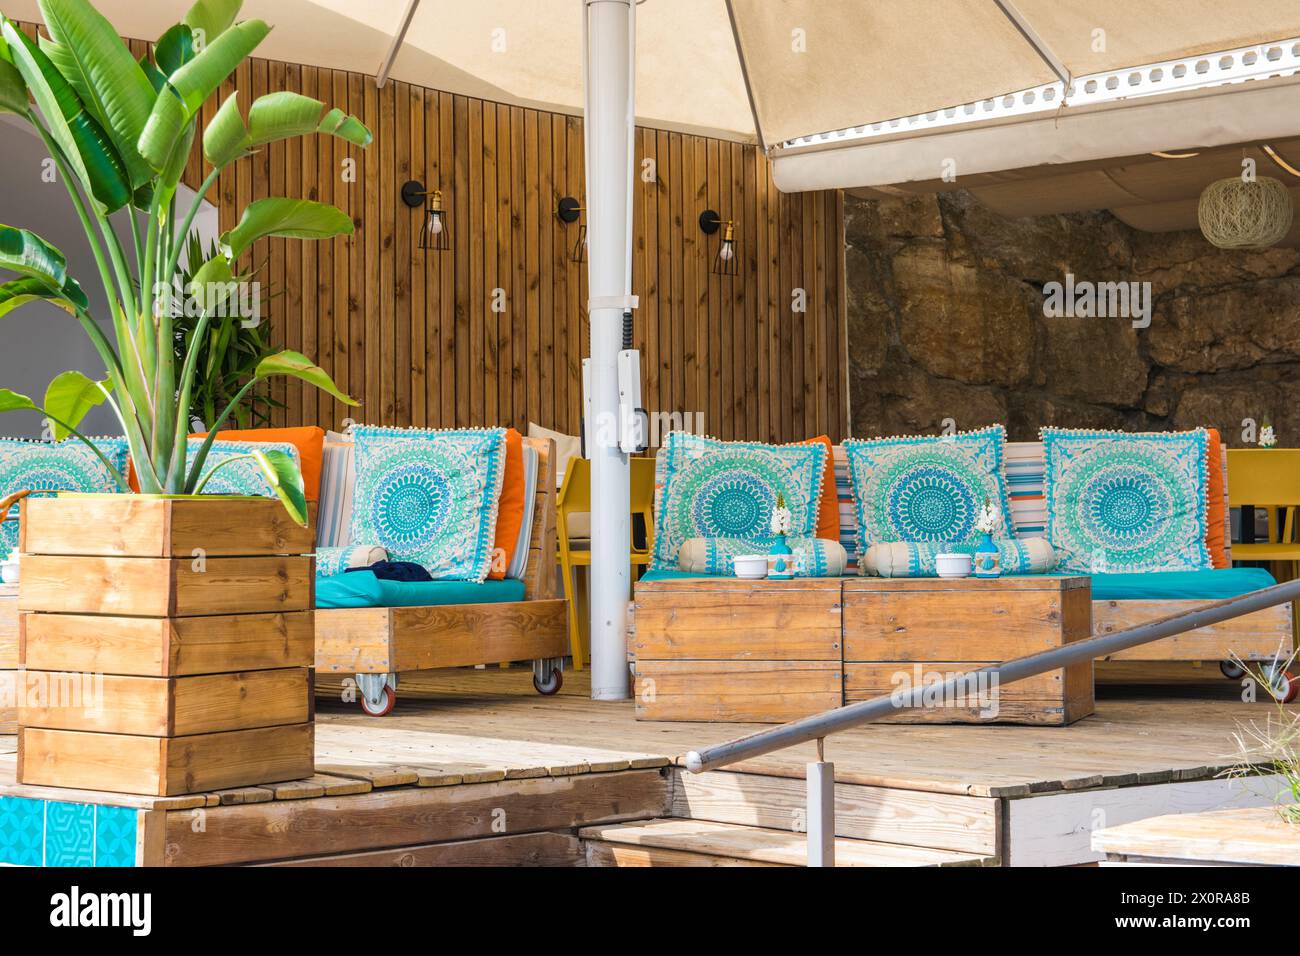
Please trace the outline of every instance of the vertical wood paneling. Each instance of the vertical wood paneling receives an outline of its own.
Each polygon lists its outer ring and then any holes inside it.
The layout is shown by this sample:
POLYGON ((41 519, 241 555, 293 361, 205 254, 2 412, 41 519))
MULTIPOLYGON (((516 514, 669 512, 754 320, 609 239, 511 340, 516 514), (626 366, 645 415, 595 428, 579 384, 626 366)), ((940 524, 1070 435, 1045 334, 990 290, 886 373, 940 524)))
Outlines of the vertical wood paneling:
MULTIPOLYGON (((565 225, 554 214, 561 196, 585 197, 581 120, 392 82, 378 90, 372 77, 253 59, 205 106, 205 116, 237 88, 258 93, 293 89, 360 116, 376 136, 365 151, 334 139, 310 138, 271 146, 222 174, 212 195, 225 230, 252 199, 282 194, 335 203, 354 221, 355 233, 330 242, 262 241, 251 256, 267 289, 271 340, 310 355, 364 406, 356 410, 295 383, 277 384, 275 422, 343 427, 345 417, 380 424, 456 427, 503 424, 523 428, 530 420, 574 434, 580 429, 581 362, 589 347, 586 266, 570 261, 581 224, 565 225), (400 188, 408 178, 442 190, 451 250, 428 254, 418 248, 425 215, 400 203, 400 188), (346 160, 355 162, 355 181, 344 176, 346 160)), ((776 191, 766 159, 753 147, 669 131, 641 129, 637 134, 633 289, 642 299, 633 327, 643 358, 643 404, 654 413, 703 414, 707 432, 728 439, 791 441, 823 433, 842 440, 848 427, 843 255, 843 199, 838 193, 785 196, 776 191), (708 207, 735 221, 739 275, 723 278, 711 272, 722 234, 705 237, 697 227, 698 215, 708 207), (794 289, 803 289, 807 312, 792 310, 794 289), (641 176, 643 160, 652 160, 653 176, 641 176)), ((207 171, 196 150, 186 178, 195 186, 207 171)))

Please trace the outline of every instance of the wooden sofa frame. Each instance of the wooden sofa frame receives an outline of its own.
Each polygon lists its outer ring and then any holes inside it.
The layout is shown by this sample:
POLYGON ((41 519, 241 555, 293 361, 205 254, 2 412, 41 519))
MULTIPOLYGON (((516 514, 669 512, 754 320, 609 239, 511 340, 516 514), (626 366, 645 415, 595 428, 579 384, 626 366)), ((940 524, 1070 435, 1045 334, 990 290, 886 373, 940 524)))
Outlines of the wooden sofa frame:
POLYGON ((556 469, 554 445, 550 439, 523 439, 540 456, 529 557, 525 577, 525 599, 519 602, 419 607, 317 609, 315 616, 316 651, 315 666, 319 673, 356 676, 358 701, 366 713, 382 717, 396 701, 398 677, 400 673, 444 668, 499 664, 527 660, 534 662, 534 685, 540 694, 556 694, 562 682, 561 662, 570 649, 565 601, 555 598, 556 538, 556 469))

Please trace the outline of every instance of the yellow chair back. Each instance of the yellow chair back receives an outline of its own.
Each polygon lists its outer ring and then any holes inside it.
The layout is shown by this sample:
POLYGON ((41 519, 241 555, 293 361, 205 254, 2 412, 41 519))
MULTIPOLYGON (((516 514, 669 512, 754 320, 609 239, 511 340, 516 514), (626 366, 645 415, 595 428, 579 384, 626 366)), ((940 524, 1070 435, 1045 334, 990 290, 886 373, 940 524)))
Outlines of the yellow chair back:
POLYGON ((1227 481, 1230 506, 1282 507, 1300 505, 1300 449, 1231 449, 1227 451, 1228 459, 1227 481))

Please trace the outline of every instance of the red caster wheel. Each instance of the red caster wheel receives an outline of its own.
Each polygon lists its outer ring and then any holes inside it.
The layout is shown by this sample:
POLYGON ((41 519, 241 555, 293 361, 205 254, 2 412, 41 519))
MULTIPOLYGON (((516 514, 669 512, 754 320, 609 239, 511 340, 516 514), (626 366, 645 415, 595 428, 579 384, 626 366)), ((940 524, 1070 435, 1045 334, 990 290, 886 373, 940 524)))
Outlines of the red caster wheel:
POLYGON ((390 686, 385 685, 383 689, 383 695, 378 705, 372 704, 363 692, 358 698, 362 711, 370 716, 377 717, 385 716, 393 710, 396 700, 395 690, 390 686))
POLYGON ((1293 703, 1300 694, 1300 682, 1294 674, 1280 669, 1269 671, 1269 692, 1278 703, 1293 703))
POLYGON ((558 668, 553 668, 549 673, 548 677, 544 682, 535 675, 533 679, 533 683, 536 691, 543 696, 552 696, 559 692, 563 683, 562 671, 558 668))

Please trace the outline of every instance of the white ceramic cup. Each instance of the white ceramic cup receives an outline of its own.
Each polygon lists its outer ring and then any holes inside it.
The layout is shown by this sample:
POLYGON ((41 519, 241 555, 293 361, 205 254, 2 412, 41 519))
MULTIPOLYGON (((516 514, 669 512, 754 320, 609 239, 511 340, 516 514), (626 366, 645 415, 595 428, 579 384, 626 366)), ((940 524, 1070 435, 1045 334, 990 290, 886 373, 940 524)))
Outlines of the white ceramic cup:
POLYGON ((971 555, 962 553, 941 553, 935 557, 937 575, 941 578, 961 578, 968 577, 972 572, 973 565, 971 555))
POLYGON ((736 577, 744 579, 756 580, 766 578, 768 570, 768 555, 740 555, 733 558, 733 564, 736 577))

